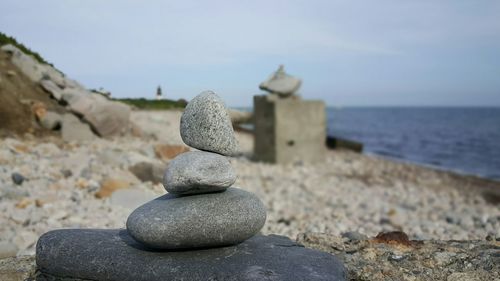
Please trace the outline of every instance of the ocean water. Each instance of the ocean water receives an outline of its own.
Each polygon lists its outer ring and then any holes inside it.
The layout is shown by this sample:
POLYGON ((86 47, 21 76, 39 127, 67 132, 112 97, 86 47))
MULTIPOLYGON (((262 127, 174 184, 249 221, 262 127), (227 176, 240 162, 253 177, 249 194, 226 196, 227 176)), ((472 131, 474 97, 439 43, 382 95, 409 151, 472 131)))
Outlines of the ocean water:
POLYGON ((327 134, 364 143, 364 153, 373 154, 408 162, 431 166, 464 174, 470 174, 497 180, 500 180, 500 108, 441 108, 435 107, 421 108, 417 107, 371 108, 327 108, 328 128, 327 134))

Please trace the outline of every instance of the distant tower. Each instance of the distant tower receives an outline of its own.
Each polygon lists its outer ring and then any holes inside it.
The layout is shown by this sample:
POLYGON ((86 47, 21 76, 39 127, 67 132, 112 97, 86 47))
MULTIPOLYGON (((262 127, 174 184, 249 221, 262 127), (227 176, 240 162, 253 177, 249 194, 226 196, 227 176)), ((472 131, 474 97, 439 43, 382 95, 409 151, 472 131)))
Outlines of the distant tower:
POLYGON ((163 99, 162 95, 162 91, 160 86, 157 87, 156 96, 156 100, 160 100, 163 99))

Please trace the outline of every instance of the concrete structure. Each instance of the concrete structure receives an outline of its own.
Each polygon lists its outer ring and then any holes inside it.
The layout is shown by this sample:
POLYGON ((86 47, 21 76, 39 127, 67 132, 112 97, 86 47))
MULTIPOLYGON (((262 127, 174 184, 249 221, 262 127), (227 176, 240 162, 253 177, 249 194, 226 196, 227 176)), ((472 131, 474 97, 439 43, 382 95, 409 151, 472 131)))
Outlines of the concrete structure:
POLYGON ((301 100, 298 98, 280 98, 275 95, 264 95, 260 96, 254 96, 254 110, 255 136, 254 155, 256 160, 261 161, 275 163, 291 163, 300 161, 309 162, 318 162, 323 160, 325 155, 326 121, 325 105, 323 101, 307 100, 301 100))

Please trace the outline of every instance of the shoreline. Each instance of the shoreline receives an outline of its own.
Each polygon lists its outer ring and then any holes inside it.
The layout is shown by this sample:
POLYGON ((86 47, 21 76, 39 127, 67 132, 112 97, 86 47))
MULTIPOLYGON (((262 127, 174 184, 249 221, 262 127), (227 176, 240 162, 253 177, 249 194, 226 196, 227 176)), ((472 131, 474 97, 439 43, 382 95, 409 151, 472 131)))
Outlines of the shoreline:
POLYGON ((500 178, 493 178, 484 176, 479 174, 467 173, 467 171, 458 170, 437 165, 420 162, 411 161, 405 158, 395 157, 389 155, 385 155, 381 153, 373 152, 362 152, 362 154, 369 156, 373 156, 377 157, 398 163, 405 164, 414 165, 419 167, 426 168, 442 172, 454 174, 460 176, 470 177, 499 183, 500 186, 500 178))

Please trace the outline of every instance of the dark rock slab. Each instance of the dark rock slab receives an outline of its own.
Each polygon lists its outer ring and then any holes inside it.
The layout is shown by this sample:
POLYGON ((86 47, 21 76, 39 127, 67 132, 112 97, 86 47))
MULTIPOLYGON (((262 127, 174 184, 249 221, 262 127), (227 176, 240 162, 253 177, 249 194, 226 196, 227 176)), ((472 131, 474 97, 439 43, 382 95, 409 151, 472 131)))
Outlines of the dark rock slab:
POLYGON ((41 236, 37 244, 36 255, 36 262, 42 277, 51 280, 118 280, 123 281, 132 280, 136 281, 147 280, 345 280, 345 268, 333 255, 315 250, 305 248, 283 236, 256 236, 236 246, 188 251, 156 251, 145 248, 129 236, 126 230, 97 230, 69 229, 48 232, 41 236))

